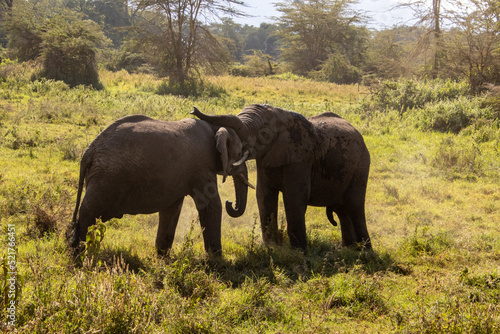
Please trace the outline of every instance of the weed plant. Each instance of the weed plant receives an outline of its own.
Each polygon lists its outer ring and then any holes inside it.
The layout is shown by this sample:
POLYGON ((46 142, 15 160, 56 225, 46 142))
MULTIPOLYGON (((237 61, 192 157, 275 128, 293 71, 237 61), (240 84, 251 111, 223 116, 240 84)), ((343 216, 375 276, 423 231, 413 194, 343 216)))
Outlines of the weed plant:
MULTIPOLYGON (((381 92, 368 96, 368 88, 328 84, 286 76, 262 78, 212 77, 205 80, 225 93, 218 96, 183 97, 156 94, 163 82, 146 74, 101 72, 104 89, 98 91, 83 87, 69 88, 65 83, 49 80, 30 81, 33 68, 12 63, 10 69, 1 68, 0 89, 0 217, 2 227, 0 257, 7 253, 5 225, 14 224, 16 232, 17 266, 20 276, 15 328, 19 333, 78 333, 95 332, 118 333, 443 333, 491 333, 500 332, 500 237, 497 230, 500 219, 500 136, 498 115, 490 97, 470 97, 464 84, 440 81, 384 83, 381 92), (127 216, 98 224, 88 236, 87 261, 75 261, 65 237, 74 210, 80 158, 86 146, 112 121, 129 114, 145 114, 165 121, 186 118, 194 105, 207 113, 237 113, 249 103, 270 103, 308 116, 332 110, 351 122, 362 132, 372 157, 366 205, 367 221, 374 252, 359 252, 341 247, 340 229, 331 227, 322 208, 309 207, 306 216, 309 249, 306 253, 290 248, 285 233, 283 246, 263 246, 255 197, 250 190, 246 214, 236 220, 223 214, 223 258, 206 257, 193 200, 185 200, 172 253, 163 259, 156 256, 154 246, 158 215, 127 216)), ((219 182, 222 200, 233 198, 232 184, 219 182)), ((7 332, 7 310, 0 308, 0 329, 7 332)), ((250 180, 255 183, 255 162, 249 162, 250 180)), ((286 229, 286 220, 280 203, 281 230, 286 229)), ((1 267, 0 280, 3 295, 6 275, 1 267)))

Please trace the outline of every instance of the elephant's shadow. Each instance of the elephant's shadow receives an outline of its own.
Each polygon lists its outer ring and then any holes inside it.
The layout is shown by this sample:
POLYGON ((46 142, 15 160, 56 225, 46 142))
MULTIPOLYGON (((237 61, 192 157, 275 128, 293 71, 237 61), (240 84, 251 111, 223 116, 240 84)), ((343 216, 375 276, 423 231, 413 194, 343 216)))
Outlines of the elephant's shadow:
POLYGON ((331 277, 337 274, 355 271, 371 274, 378 272, 391 272, 402 275, 408 275, 412 270, 403 264, 399 263, 388 253, 380 254, 371 250, 355 250, 351 248, 344 248, 339 245, 326 240, 322 241, 315 240, 314 245, 310 245, 306 253, 292 248, 288 245, 267 247, 263 245, 253 245, 249 250, 231 258, 221 258, 208 261, 207 270, 217 275, 221 281, 235 288, 241 286, 249 277, 257 280, 263 278, 267 280, 272 284, 278 284, 285 280, 291 283, 299 281, 306 281, 319 275, 323 277, 331 277))
MULTIPOLYGON (((347 273, 355 271, 370 274, 381 272, 391 272, 401 275, 408 275, 412 270, 403 264, 399 263, 388 253, 379 254, 375 251, 357 250, 350 248, 341 247, 340 243, 333 243, 329 240, 316 240, 310 244, 307 253, 291 248, 288 244, 281 246, 266 246, 256 242, 241 248, 238 252, 221 257, 213 257, 199 256, 190 251, 187 259, 183 259, 182 263, 188 261, 192 270, 201 270, 216 277, 225 284, 234 288, 241 287, 248 279, 255 280, 265 279, 271 284, 293 283, 307 281, 316 277, 331 277, 340 273, 347 273)), ((103 268, 107 268, 117 275, 126 272, 149 272, 151 268, 151 258, 142 258, 130 249, 121 247, 117 248, 103 248, 99 256, 103 268)), ((182 252, 159 260, 166 267, 157 274, 158 288, 162 288, 164 279, 168 271, 168 267, 175 266, 175 262, 187 255, 182 252)))

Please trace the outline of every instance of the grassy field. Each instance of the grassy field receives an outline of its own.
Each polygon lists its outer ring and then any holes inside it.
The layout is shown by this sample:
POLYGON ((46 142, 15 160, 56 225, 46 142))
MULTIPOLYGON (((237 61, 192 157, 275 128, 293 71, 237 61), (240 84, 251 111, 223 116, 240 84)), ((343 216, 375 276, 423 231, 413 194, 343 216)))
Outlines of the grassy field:
MULTIPOLYGON (((100 91, 83 88, 70 89, 60 82, 30 81, 31 67, 17 65, 0 76, 0 215, 2 230, 0 253, 4 260, 0 278, 1 295, 0 329, 9 331, 9 292, 16 287, 15 329, 21 333, 450 333, 500 333, 500 125, 497 106, 485 97, 467 97, 459 83, 406 83, 379 89, 372 96, 366 87, 336 85, 296 79, 215 77, 206 79, 226 92, 218 97, 185 98, 155 94, 162 81, 149 76, 104 72, 100 75, 105 89, 100 91), (341 247, 340 229, 331 227, 322 208, 309 207, 306 219, 309 247, 307 254, 284 246, 267 248, 262 243, 254 190, 250 190, 247 212, 236 220, 223 213, 223 259, 208 259, 204 253, 201 232, 192 200, 186 199, 170 259, 157 259, 154 246, 158 215, 130 216, 108 222, 99 250, 93 251, 95 260, 78 265, 71 259, 64 236, 74 208, 80 155, 95 136, 114 120, 128 114, 144 114, 163 120, 188 118, 193 105, 208 113, 237 113, 247 104, 264 102, 309 115, 333 110, 354 124, 363 134, 372 158, 366 205, 368 227, 375 252, 357 252, 341 247), (9 273, 11 240, 15 240, 17 271, 15 285, 9 273)), ((234 198, 231 182, 219 183, 222 201, 234 198)), ((255 163, 250 162, 250 182, 255 183, 255 163)), ((282 229, 287 224, 280 209, 282 229)))

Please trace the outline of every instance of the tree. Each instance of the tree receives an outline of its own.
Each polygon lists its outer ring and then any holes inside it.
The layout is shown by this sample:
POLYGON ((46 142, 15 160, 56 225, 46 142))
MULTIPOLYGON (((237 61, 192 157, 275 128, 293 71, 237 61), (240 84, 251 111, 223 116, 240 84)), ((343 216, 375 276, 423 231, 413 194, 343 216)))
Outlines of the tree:
MULTIPOLYGON (((46 1, 17 1, 13 6, 7 20, 4 23, 7 34, 9 52, 11 57, 23 61, 33 60, 39 57, 41 53, 41 47, 42 39, 41 35, 44 28, 45 21, 49 16, 49 10, 50 4, 46 1)), ((61 9, 55 6, 54 11, 56 12, 61 9)))
POLYGON ((233 18, 223 18, 220 23, 211 23, 210 29, 213 34, 218 37, 221 42, 228 51, 233 59, 237 61, 242 61, 244 55, 245 41, 246 31, 249 29, 254 29, 256 28, 246 25, 244 27, 240 24, 234 22, 233 18))
POLYGON ((65 0, 65 6, 77 12, 85 15, 85 17, 90 19, 102 26, 104 34, 113 41, 114 46, 117 47, 122 43, 127 31, 127 27, 131 26, 131 18, 128 9, 128 0, 65 0))
MULTIPOLYGON (((280 35, 283 41, 283 49, 282 58, 291 65, 291 69, 297 74, 304 75, 323 70, 330 73, 340 66, 344 69, 347 67, 354 72, 361 66, 364 60, 364 54, 366 47, 366 29, 356 26, 364 20, 359 13, 349 8, 355 2, 351 0, 339 0, 335 1, 323 0, 316 0, 298 1, 288 0, 277 4, 278 10, 284 14, 279 18, 280 28, 280 35)), ((320 77, 324 75, 319 73, 320 77)))
POLYGON ((273 24, 263 23, 258 27, 247 25, 242 26, 236 23, 231 19, 222 19, 222 23, 212 24, 210 27, 212 32, 217 36, 223 38, 223 42, 233 58, 238 62, 242 62, 248 60, 248 56, 254 56, 256 50, 273 58, 277 58, 279 54, 279 38, 277 34, 278 26, 273 24))
POLYGON ((500 37, 500 6, 497 0, 470 0, 467 7, 460 3, 456 3, 456 9, 453 13, 453 22, 456 28, 454 29, 450 39, 450 48, 452 55, 452 65, 455 71, 459 72, 467 77, 472 91, 479 92, 485 83, 500 83, 500 59, 499 55, 500 37))
POLYGON ((376 80, 385 79, 394 80, 406 75, 411 75, 414 64, 411 62, 407 62, 408 56, 411 52, 412 46, 418 39, 420 29, 413 27, 401 26, 379 31, 373 31, 368 45, 366 65, 363 70, 376 80))
POLYGON ((444 46, 442 37, 443 33, 441 28, 442 22, 447 16, 443 14, 442 0, 434 0, 430 1, 424 0, 408 0, 400 3, 397 7, 406 7, 412 9, 417 20, 416 25, 428 27, 427 29, 422 35, 414 50, 414 55, 417 56, 421 53, 432 49, 432 64, 430 67, 430 73, 432 78, 437 78, 440 73, 441 65, 445 60, 444 46))
POLYGON ((10 53, 19 60, 23 61, 37 59, 41 61, 43 67, 41 75, 50 79, 63 80, 72 87, 80 84, 99 86, 96 57, 97 48, 107 44, 108 40, 103 34, 99 25, 91 20, 83 20, 82 15, 71 10, 64 6, 60 0, 42 0, 40 1, 18 1, 14 3, 11 16, 6 24, 8 34, 10 53))
POLYGON ((0 0, 0 47, 5 47, 7 43, 6 34, 4 24, 8 19, 11 14, 13 5, 13 0, 0 0))
POLYGON ((279 52, 279 46, 277 33, 278 27, 274 25, 266 23, 261 23, 259 27, 255 29, 246 36, 245 41, 245 50, 247 54, 256 50, 258 50, 265 54, 275 57, 277 57, 279 52))
POLYGON ((217 38, 213 35, 205 24, 223 15, 242 15, 242 13, 234 8, 234 5, 243 5, 243 1, 233 0, 138 0, 137 5, 141 12, 140 16, 136 18, 135 23, 137 38, 151 61, 157 68, 160 74, 168 76, 171 83, 175 85, 182 85, 193 79, 193 72, 203 67, 216 68, 226 59, 222 45, 217 38))

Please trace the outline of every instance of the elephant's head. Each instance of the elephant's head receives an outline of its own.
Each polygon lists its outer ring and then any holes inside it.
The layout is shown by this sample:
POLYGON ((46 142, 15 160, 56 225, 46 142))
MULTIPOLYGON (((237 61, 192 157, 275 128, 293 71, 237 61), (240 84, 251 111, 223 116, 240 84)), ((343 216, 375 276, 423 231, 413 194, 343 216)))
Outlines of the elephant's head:
POLYGON ((191 113, 201 119, 218 126, 233 129, 241 140, 244 153, 248 152, 246 159, 256 159, 257 163, 265 167, 276 167, 296 163, 311 161, 318 154, 317 135, 313 126, 303 115, 267 105, 255 104, 246 107, 237 115, 206 115, 195 108, 191 113))
POLYGON ((242 148, 242 142, 234 130, 230 128, 220 127, 216 133, 215 138, 217 151, 220 153, 222 168, 223 181, 224 183, 228 175, 233 175, 236 197, 235 207, 232 206, 232 202, 226 201, 226 212, 232 217, 238 217, 242 215, 246 208, 248 186, 254 188, 248 181, 248 174, 245 161, 249 153, 243 153, 242 148))

